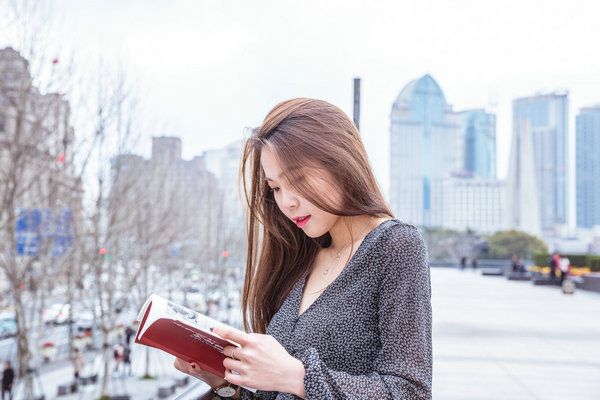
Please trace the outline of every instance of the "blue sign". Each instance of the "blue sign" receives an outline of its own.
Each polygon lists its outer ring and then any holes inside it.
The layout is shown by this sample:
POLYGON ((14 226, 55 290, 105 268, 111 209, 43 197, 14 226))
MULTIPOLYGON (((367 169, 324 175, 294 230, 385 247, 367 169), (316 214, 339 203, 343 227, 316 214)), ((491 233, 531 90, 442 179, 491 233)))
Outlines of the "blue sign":
POLYGON ((15 232, 17 247, 17 254, 27 256, 36 256, 48 252, 51 256, 55 257, 64 255, 72 245, 73 241, 72 230, 72 214, 70 209, 64 209, 53 212, 50 210, 30 209, 19 209, 15 232))
POLYGON ((40 255, 40 246, 42 239, 40 229, 42 214, 39 209, 28 210, 24 209, 19 209, 16 227, 17 254, 21 255, 32 256, 40 255))

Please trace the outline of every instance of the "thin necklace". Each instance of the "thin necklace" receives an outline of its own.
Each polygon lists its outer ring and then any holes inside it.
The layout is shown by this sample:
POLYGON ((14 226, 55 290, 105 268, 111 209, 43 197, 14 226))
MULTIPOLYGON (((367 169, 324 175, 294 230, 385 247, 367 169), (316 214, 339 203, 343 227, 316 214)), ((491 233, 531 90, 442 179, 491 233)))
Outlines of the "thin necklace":
MULTIPOLYGON (((332 265, 332 264, 335 257, 336 262, 336 266, 339 261, 342 252, 359 237, 366 228, 370 222, 370 218, 356 236, 351 238, 351 240, 345 245, 341 248, 341 249, 336 255, 332 255, 328 264, 327 268, 323 271, 323 276, 328 275, 329 270, 332 265)), ((333 252, 332 248, 330 251, 333 252)))

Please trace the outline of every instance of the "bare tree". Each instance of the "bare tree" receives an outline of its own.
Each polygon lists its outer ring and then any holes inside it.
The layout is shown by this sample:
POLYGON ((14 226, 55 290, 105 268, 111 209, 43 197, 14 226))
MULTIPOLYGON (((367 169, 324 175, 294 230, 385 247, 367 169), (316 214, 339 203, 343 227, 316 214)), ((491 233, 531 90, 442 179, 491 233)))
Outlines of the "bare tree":
MULTIPOLYGON (((29 378, 38 348, 37 344, 43 333, 43 324, 39 324, 46 294, 51 290, 50 281, 42 279, 65 265, 65 254, 70 246, 63 241, 71 239, 71 208, 80 194, 72 163, 72 152, 73 131, 69 124, 70 106, 59 94, 44 94, 34 85, 28 61, 12 48, 0 49, 0 170, 0 264, 0 268, 6 275, 17 321, 18 377, 29 378), (37 338, 32 338, 30 332, 36 318, 40 327, 37 338), (31 311, 31 315, 26 315, 25 300, 31 311)), ((31 379, 24 379, 24 398, 34 398, 31 379)))

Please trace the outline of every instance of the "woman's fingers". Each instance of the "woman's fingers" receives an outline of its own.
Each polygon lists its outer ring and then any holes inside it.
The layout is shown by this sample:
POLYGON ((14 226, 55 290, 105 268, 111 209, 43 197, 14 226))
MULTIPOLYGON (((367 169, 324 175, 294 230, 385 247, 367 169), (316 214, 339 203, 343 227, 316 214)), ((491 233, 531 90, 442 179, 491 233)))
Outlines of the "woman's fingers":
POLYGON ((184 360, 179 358, 175 358, 174 365, 175 368, 180 371, 194 376, 199 377, 199 372, 200 372, 196 364, 194 363, 189 363, 184 360))
POLYGON ((242 373, 243 371, 244 366, 242 361, 231 359, 233 358, 226 358, 223 362, 223 364, 226 369, 235 371, 238 373, 242 373))
POLYGON ((233 341, 243 346, 247 343, 249 339, 249 335, 241 331, 227 327, 217 326, 212 329, 212 331, 222 337, 233 341))
POLYGON ((228 357, 233 359, 240 360, 242 359, 242 348, 237 346, 227 346, 223 348, 223 354, 228 357))
POLYGON ((234 370, 227 369, 225 375, 225 380, 230 383, 235 385, 242 386, 251 386, 246 381, 243 376, 238 373, 234 370))

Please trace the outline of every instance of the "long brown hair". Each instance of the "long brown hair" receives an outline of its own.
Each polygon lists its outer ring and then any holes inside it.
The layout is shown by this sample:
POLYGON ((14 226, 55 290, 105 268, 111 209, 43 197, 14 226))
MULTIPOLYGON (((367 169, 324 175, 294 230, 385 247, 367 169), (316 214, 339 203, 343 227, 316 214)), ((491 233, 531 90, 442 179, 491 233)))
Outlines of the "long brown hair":
POLYGON ((270 321, 280 307, 294 285, 310 268, 319 249, 330 245, 331 239, 328 233, 319 238, 311 239, 280 211, 268 186, 260 162, 261 152, 264 146, 269 146, 280 164, 287 183, 303 197, 322 210, 340 216, 372 215, 394 217, 382 196, 370 167, 364 147, 354 123, 340 109, 325 101, 303 98, 297 98, 280 103, 270 111, 260 127, 252 131, 243 148, 240 176, 243 189, 243 196, 248 206, 248 243, 246 271, 242 301, 242 307, 245 330, 264 334, 270 321), (303 176, 321 172, 342 197, 342 203, 332 201, 328 194, 316 191, 303 176))

